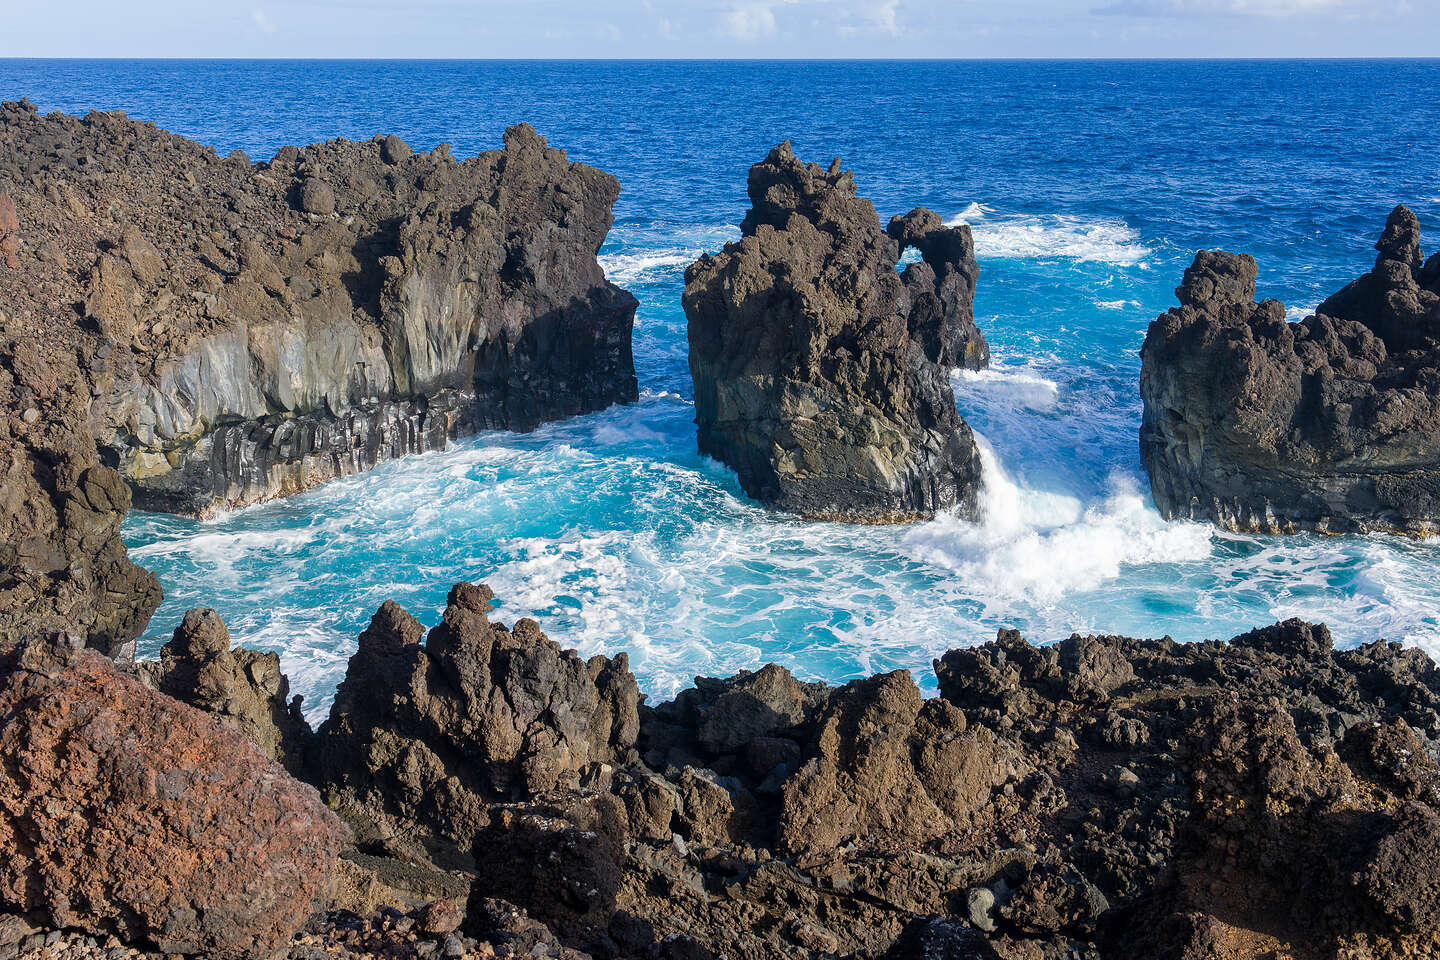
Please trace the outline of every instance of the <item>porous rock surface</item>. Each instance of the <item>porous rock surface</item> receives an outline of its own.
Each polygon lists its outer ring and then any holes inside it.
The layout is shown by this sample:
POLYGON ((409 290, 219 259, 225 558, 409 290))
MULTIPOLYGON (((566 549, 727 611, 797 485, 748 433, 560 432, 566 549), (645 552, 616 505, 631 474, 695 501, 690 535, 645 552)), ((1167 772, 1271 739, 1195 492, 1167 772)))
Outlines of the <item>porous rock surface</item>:
POLYGON ((702 680, 671 702, 642 710, 637 758, 570 790, 496 806, 474 842, 475 897, 503 897, 525 907, 573 946, 597 957, 645 956, 668 939, 683 956, 748 958, 1109 957, 1422 957, 1440 947, 1437 808, 1440 798, 1440 672, 1422 652, 1382 642, 1336 652, 1324 627, 1291 620, 1219 644, 1078 635, 1052 647, 1034 647, 1010 630, 983 647, 953 651, 935 663, 943 697, 924 701, 907 673, 883 674, 835 688, 802 683, 777 666, 725 680, 702 680))
POLYGON ((526 125, 509 128, 503 148, 457 163, 444 145, 418 154, 395 138, 283 148, 268 162, 252 163, 238 151, 227 156, 118 113, 42 117, 23 101, 0 107, 0 363, 0 637, 14 639, 37 627, 65 627, 105 651, 124 655, 160 599, 156 581, 127 560, 117 527, 131 500, 139 507, 199 515, 292 493, 394 456, 439 448, 460 434, 487 428, 519 429, 637 398, 630 339, 635 299, 606 281, 596 258, 620 187, 613 176, 569 160, 526 125))
POLYGON ((477 831, 489 822, 488 804, 577 787, 593 769, 630 753, 638 732, 638 689, 625 656, 581 658, 548 639, 533 620, 521 619, 510 628, 488 619, 493 593, 484 585, 456 584, 440 623, 428 632, 393 601, 382 606, 361 636, 328 718, 316 734, 313 774, 331 803, 378 841, 428 850, 442 862, 464 858, 477 831))
POLYGON ((281 670, 278 654, 231 647, 229 631, 216 610, 204 608, 188 611, 168 642, 162 647, 159 659, 136 664, 136 674, 146 683, 170 696, 215 716, 247 736, 269 758, 298 773, 309 745, 310 729, 301 713, 301 697, 290 698, 288 680, 281 670))
POLYGON ((1200 251, 1176 293, 1181 305, 1151 323, 1142 352, 1141 452, 1158 509, 1167 517, 1204 520, 1235 530, 1278 533, 1296 531, 1433 533, 1440 518, 1440 254, 1422 258, 1418 218, 1403 205, 1390 213, 1373 270, 1322 303, 1312 317, 1290 324, 1279 301, 1255 302, 1257 266, 1251 257, 1216 251, 1200 251))
POLYGON ((284 943, 311 911, 325 886, 347 831, 312 788, 293 779, 237 731, 118 672, 111 661, 66 633, 41 633, 0 649, 0 864, 0 903, 52 928, 75 927, 149 945, 165 953, 220 958, 264 956, 284 943))
POLYGON ((971 431, 957 411, 948 377, 951 367, 981 368, 988 364, 988 347, 973 319, 972 304, 978 270, 968 226, 945 227, 935 213, 920 207, 882 229, 872 203, 857 196, 852 176, 835 162, 828 170, 797 160, 787 141, 750 169, 748 189, 752 207, 741 224, 742 239, 689 266, 684 294, 700 450, 733 467, 746 493, 765 504, 809 518, 902 523, 952 507, 973 514, 981 467, 971 431), (917 247, 923 258, 898 273, 895 267, 906 247, 917 247))

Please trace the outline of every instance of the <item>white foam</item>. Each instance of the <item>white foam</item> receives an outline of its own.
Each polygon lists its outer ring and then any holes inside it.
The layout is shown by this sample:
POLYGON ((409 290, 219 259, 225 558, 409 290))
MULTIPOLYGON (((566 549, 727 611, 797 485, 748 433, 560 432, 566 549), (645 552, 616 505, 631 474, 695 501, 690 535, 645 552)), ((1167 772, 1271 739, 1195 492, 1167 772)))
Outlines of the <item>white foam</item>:
POLYGON ((1315 314, 1319 305, 1307 306, 1309 307, 1295 306, 1287 307, 1285 314, 1286 320, 1290 322, 1298 322, 1315 314))
POLYGON ((958 369, 952 372, 952 386, 956 391, 962 411, 971 407, 976 399, 970 394, 983 394, 985 400, 992 402, 999 401, 1010 407, 1048 413, 1056 408, 1060 387, 1054 382, 1025 367, 1010 367, 1000 363, 993 363, 989 368, 976 371, 958 369))
POLYGON ((1099 308, 1109 310, 1121 310, 1128 307, 1137 308, 1140 306, 1140 302, 1132 299, 1119 299, 1121 300, 1097 301, 1094 304, 1099 308))
POLYGON ((1058 215, 1007 214, 996 216, 992 208, 973 202, 959 214, 947 221, 948 225, 970 225, 974 234, 977 256, 1001 259, 1070 259, 1085 262, 1099 262, 1125 266, 1143 266, 1142 261, 1154 252, 1142 243, 1138 232, 1122 220, 1058 215))
POLYGON ((989 443, 976 434, 984 473, 979 523, 972 523, 947 514, 916 528, 903 539, 904 548, 916 558, 954 574, 992 610, 1002 610, 1015 601, 1049 605, 1072 593, 1091 590, 1120 576, 1125 566, 1203 560, 1210 552, 1210 528, 1194 523, 1166 523, 1147 503, 1132 479, 1116 478, 1107 497, 1088 507, 1077 497, 1021 487, 1007 474, 989 443))
POLYGON ((601 254, 597 258, 608 280, 618 285, 631 284, 659 273, 680 273, 703 254, 703 249, 676 249, 638 254, 601 254))

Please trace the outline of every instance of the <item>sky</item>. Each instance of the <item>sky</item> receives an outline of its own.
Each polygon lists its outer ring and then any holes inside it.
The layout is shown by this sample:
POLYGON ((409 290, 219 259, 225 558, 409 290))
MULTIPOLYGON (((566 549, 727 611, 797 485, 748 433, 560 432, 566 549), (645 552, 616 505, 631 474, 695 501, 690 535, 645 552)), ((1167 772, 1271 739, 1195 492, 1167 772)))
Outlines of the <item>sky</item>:
POLYGON ((507 0, 27 0, 0 0, 0 57, 751 58, 898 58, 1311 57, 1440 56, 1440 0, 507 0))

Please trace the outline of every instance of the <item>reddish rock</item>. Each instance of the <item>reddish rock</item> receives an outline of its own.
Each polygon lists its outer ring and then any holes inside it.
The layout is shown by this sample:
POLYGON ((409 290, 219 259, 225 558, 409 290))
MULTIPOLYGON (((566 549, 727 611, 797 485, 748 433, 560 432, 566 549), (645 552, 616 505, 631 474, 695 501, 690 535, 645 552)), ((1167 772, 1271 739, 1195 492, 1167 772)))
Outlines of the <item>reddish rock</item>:
POLYGON ((119 673, 109 660, 65 634, 48 632, 0 648, 0 770, 0 901, 50 927, 75 927, 154 945, 164 952, 219 958, 261 957, 287 940, 311 910, 333 867, 346 830, 310 787, 291 778, 240 733, 119 673))

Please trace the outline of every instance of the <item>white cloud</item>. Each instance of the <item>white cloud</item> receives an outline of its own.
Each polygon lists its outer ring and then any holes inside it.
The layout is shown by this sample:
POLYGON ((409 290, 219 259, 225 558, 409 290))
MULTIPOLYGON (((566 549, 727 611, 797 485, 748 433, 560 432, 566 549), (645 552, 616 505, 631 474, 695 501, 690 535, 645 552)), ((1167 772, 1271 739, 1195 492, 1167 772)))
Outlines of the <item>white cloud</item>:
POLYGON ((1352 0, 1120 0, 1115 3, 1095 9, 1097 13, 1139 16, 1193 16, 1216 15, 1286 18, 1328 11, 1337 11, 1352 5, 1352 0))
POLYGON ((760 3, 744 3, 732 8, 724 17, 722 27, 725 34, 742 42, 752 43, 773 38, 778 31, 774 13, 770 6, 760 3))
POLYGON ((264 33, 268 34, 272 34, 276 33, 277 29, 276 25, 270 20, 265 11, 259 8, 254 8, 251 14, 251 18, 256 27, 264 33))

